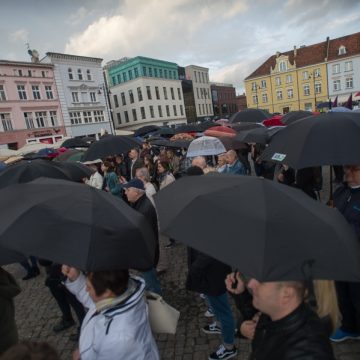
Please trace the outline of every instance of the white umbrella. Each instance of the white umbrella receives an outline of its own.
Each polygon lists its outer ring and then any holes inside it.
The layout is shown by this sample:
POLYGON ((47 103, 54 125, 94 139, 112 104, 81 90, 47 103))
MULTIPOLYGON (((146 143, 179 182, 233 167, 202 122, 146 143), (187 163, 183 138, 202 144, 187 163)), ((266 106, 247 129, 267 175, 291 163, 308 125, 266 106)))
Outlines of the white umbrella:
POLYGON ((350 112, 351 110, 345 107, 334 107, 330 110, 328 111, 330 112, 350 112))
POLYGON ((52 148, 53 146, 53 144, 41 143, 31 143, 24 146, 18 150, 18 153, 24 155, 32 152, 36 152, 42 149, 47 148, 52 148))
POLYGON ((16 150, 14 150, 6 148, 0 148, 0 158, 9 158, 9 157, 18 155, 20 153, 16 150))
POLYGON ((187 157, 205 156, 212 155, 216 155, 227 152, 222 142, 217 138, 209 136, 204 136, 199 138, 192 141, 189 146, 187 153, 187 157))

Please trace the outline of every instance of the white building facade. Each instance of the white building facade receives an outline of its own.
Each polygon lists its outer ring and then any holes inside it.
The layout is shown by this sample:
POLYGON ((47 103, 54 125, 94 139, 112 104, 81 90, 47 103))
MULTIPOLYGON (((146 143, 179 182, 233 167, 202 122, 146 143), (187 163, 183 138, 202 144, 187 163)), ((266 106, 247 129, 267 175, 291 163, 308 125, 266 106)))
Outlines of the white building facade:
POLYGON ((104 130, 111 134, 114 133, 107 101, 107 92, 102 67, 101 68, 102 59, 96 58, 73 55, 48 52, 41 62, 54 64, 54 73, 67 135, 72 137, 93 136, 97 136, 104 130))

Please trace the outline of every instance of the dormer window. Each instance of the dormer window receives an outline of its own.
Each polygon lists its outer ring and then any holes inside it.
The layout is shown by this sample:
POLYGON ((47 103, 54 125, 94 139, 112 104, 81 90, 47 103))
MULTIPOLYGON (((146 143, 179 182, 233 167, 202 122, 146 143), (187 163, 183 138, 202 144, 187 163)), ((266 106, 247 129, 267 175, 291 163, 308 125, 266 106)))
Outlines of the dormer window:
POLYGON ((280 61, 279 66, 279 71, 282 72, 286 71, 287 69, 287 65, 286 61, 280 61))
POLYGON ((343 46, 340 46, 338 51, 338 55, 341 55, 346 54, 346 50, 345 46, 341 45, 343 46))

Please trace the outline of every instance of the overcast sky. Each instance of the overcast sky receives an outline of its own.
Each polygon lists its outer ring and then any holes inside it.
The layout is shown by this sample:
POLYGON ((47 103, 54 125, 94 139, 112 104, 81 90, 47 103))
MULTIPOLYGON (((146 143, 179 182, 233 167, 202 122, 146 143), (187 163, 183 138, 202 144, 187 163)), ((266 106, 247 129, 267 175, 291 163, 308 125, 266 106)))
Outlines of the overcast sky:
POLYGON ((97 0, 1 0, 0 5, 1 20, 0 25, 0 59, 30 61, 25 43, 30 43, 31 49, 37 49, 41 58, 48 51, 99 57, 104 59, 103 65, 109 60, 140 55, 175 62, 182 66, 193 64, 210 68, 210 81, 233 83, 239 94, 244 88, 244 78, 256 69, 260 64, 277 51, 283 52, 293 49, 293 46, 308 45, 326 40, 326 37, 335 38, 360 31, 360 0, 354 0, 97 0))

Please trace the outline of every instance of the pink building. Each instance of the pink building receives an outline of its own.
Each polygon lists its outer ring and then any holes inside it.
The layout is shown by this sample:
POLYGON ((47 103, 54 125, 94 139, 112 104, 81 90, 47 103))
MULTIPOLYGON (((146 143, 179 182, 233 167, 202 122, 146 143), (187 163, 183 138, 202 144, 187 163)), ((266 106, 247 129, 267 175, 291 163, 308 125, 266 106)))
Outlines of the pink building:
POLYGON ((49 64, 0 60, 0 147, 7 147, 11 149, 17 149, 29 143, 38 142, 42 142, 51 144, 62 139, 66 134, 57 91, 54 78, 53 65, 49 64))

